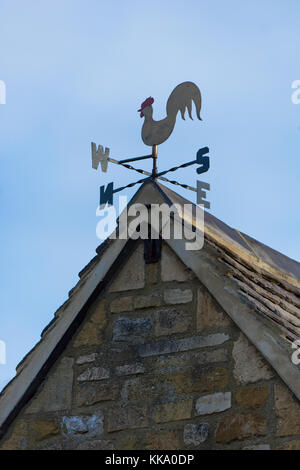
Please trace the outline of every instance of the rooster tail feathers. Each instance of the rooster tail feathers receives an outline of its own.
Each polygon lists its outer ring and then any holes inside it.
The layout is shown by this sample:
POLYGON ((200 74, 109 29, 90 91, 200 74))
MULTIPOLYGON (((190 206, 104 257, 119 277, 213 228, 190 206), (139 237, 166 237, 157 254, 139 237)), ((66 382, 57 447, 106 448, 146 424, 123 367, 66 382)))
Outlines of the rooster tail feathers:
POLYGON ((200 115, 201 107, 201 94, 199 89, 194 83, 190 82, 183 82, 176 87, 172 92, 168 100, 167 105, 167 116, 175 119, 179 110, 182 117, 185 121, 185 111, 187 107, 188 113, 190 118, 192 119, 192 103, 193 101, 196 109, 196 114, 199 120, 202 120, 200 115))

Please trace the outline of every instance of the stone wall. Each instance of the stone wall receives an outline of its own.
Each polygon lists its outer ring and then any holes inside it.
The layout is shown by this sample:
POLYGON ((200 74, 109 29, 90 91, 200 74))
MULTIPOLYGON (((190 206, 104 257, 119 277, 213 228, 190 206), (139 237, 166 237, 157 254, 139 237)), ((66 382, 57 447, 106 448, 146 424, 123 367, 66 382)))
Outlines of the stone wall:
POLYGON ((112 282, 90 309, 87 318, 49 374, 34 397, 24 408, 0 443, 2 449, 195 449, 300 449, 300 406, 283 383, 205 289, 167 246, 163 247, 161 263, 145 265, 143 258, 143 246, 140 244, 112 282))

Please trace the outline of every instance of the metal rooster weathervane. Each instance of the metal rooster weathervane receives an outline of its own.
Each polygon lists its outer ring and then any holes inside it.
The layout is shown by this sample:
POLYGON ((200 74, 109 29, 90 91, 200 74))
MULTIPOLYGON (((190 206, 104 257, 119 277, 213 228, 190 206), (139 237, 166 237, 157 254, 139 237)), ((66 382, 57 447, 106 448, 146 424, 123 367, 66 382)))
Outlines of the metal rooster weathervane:
POLYGON ((199 175, 209 170, 209 157, 205 155, 209 152, 209 148, 205 147, 198 150, 195 160, 183 164, 158 173, 157 164, 158 146, 169 138, 174 128, 179 110, 183 119, 185 119, 185 112, 187 107, 189 116, 192 120, 192 102, 194 102, 198 119, 202 120, 200 116, 201 104, 201 94, 199 89, 193 82, 183 82, 174 89, 168 99, 166 108, 167 114, 166 118, 159 121, 155 121, 152 116, 154 99, 150 97, 145 100, 138 111, 144 120, 142 131, 142 139, 145 144, 152 147, 152 153, 149 155, 129 158, 121 160, 117 160, 110 157, 110 149, 106 147, 104 152, 103 146, 92 143, 92 167, 97 170, 100 162, 102 172, 107 172, 108 162, 120 165, 134 171, 147 176, 147 177, 129 184, 125 186, 113 189, 113 181, 106 186, 100 186, 100 206, 107 204, 113 204, 113 194, 123 190, 124 189, 144 182, 149 179, 158 179, 193 191, 197 193, 197 204, 203 204, 206 208, 210 209, 210 203, 205 199, 206 195, 204 189, 209 190, 210 186, 208 183, 197 181, 197 188, 168 179, 163 175, 194 164, 201 165, 196 171, 199 175), (152 173, 147 171, 133 167, 128 163, 151 158, 153 159, 152 173))

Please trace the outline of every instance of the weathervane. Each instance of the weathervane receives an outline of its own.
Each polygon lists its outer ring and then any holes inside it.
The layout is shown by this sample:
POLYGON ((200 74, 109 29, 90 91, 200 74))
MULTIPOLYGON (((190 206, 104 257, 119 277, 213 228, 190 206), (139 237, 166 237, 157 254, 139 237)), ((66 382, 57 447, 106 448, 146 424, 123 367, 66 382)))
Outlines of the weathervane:
POLYGON ((192 102, 194 102, 198 119, 202 120, 200 116, 201 104, 201 94, 199 89, 193 82, 184 82, 175 87, 168 99, 166 108, 167 116, 163 119, 159 121, 152 119, 154 98, 150 97, 145 100, 138 111, 144 120, 142 131, 142 139, 145 144, 152 147, 152 153, 148 155, 135 157, 119 160, 110 157, 110 149, 106 147, 104 151, 103 146, 92 143, 92 167, 97 170, 100 164, 102 172, 107 172, 108 162, 120 165, 126 168, 147 176, 147 177, 134 182, 122 187, 114 189, 113 182, 109 183, 105 189, 105 185, 100 187, 100 206, 107 204, 113 204, 113 194, 135 185, 140 184, 150 179, 154 180, 158 179, 193 191, 197 193, 197 204, 203 204, 205 208, 210 208, 210 203, 204 199, 207 196, 203 189, 210 190, 209 184, 203 182, 197 181, 197 188, 168 179, 162 175, 196 164, 201 165, 197 170, 198 175, 209 170, 209 157, 206 155, 209 151, 208 147, 200 148, 197 153, 196 159, 161 172, 158 172, 157 166, 158 146, 169 138, 174 128, 179 110, 183 119, 185 119, 185 112, 187 107, 189 116, 192 120, 192 102), (153 163, 152 172, 133 167, 128 163, 152 158, 153 163))

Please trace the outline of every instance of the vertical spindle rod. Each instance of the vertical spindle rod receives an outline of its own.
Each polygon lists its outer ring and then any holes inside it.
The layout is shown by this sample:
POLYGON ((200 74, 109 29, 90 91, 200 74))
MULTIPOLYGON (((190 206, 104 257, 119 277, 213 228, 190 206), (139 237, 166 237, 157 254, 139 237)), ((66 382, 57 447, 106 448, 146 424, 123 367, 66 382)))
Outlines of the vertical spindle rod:
POLYGON ((152 148, 153 167, 152 173, 152 177, 155 178, 157 173, 157 161, 158 147, 157 145, 153 145, 152 148))

